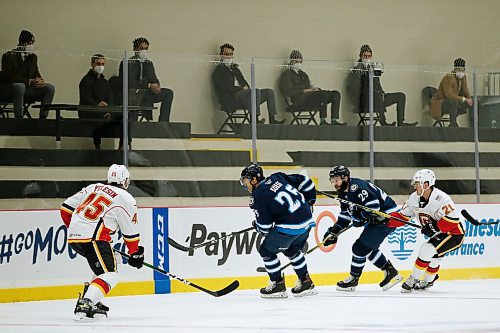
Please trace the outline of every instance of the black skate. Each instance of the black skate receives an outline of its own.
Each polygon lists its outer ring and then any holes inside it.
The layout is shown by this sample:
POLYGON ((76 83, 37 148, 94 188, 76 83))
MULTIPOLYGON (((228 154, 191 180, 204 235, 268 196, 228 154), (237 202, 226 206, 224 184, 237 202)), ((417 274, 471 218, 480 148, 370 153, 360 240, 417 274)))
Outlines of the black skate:
POLYGON ((299 297, 315 295, 318 293, 308 273, 303 280, 299 279, 297 280, 296 284, 291 290, 293 296, 295 297, 299 297))
POLYGON ((269 285, 267 287, 263 288, 260 289, 260 293, 262 298, 287 298, 288 296, 286 292, 286 288, 284 280, 279 280, 281 281, 270 281, 269 285))
POLYGON ((434 282, 439 279, 439 275, 437 273, 434 278, 431 282, 428 282, 424 280, 418 280, 414 287, 415 290, 426 290, 433 286, 434 282))
POLYGON ((74 312, 75 316, 74 319, 78 321, 81 320, 90 320, 103 318, 107 318, 106 312, 97 308, 92 302, 92 301, 86 298, 78 298, 76 306, 74 312))
POLYGON ((401 294, 402 293, 411 293, 414 288, 416 284, 419 280, 416 279, 411 276, 402 284, 401 294))
POLYGON ((339 291, 355 291, 357 284, 358 286, 359 281, 359 277, 354 277, 356 276, 349 275, 349 277, 348 277, 342 281, 337 282, 337 288, 335 288, 339 291))
POLYGON ((383 291, 389 290, 391 288, 398 283, 401 282, 403 278, 399 273, 394 267, 390 261, 387 261, 387 262, 382 269, 383 270, 385 275, 383 280, 379 284, 383 291))
MULTIPOLYGON (((101 302, 99 302, 95 304, 96 307, 101 310, 107 312, 109 311, 109 307, 105 305, 101 302)), ((90 285, 90 283, 88 282, 84 282, 84 288, 82 294, 79 295, 79 297, 84 297, 90 285)))

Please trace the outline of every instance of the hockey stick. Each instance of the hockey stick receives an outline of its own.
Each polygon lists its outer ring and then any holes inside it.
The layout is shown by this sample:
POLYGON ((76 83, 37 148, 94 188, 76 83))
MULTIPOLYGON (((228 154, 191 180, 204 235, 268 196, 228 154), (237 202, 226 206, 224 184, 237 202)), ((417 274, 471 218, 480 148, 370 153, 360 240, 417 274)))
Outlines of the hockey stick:
MULTIPOLYGON (((321 242, 314 247, 308 250, 304 255, 307 255, 319 248, 323 245, 325 241, 331 237, 333 235, 329 235, 326 239, 321 242)), ((336 236, 338 236, 343 233, 349 229, 353 226, 351 223, 350 225, 340 231, 336 236)), ((267 272, 265 268, 265 267, 260 266, 262 267, 257 267, 256 271, 258 272, 265 273, 267 272)), ((280 268, 280 270, 283 270, 288 267, 293 263, 291 262, 287 263, 287 264, 280 268)))
POLYGON ((485 225, 490 225, 499 224, 500 222, 500 221, 492 222, 486 222, 482 223, 480 222, 469 214, 465 209, 462 209, 461 212, 462 216, 467 219, 470 223, 476 226, 485 225))
POLYGON ((228 234, 229 235, 222 236, 216 239, 213 239, 209 241, 202 243, 192 247, 187 247, 180 244, 175 241, 169 237, 168 238, 168 244, 177 249, 186 252, 188 252, 198 248, 204 247, 208 245, 212 244, 220 240, 235 236, 235 235, 250 231, 254 229, 254 227, 253 226, 248 228, 228 234))
MULTIPOLYGON (((224 288, 220 290, 216 291, 212 291, 205 288, 187 280, 181 278, 175 275, 164 270, 154 266, 146 262, 143 262, 143 265, 167 276, 199 290, 211 295, 215 297, 220 297, 225 295, 237 289, 239 285, 239 281, 235 280, 230 284, 224 288)), ((119 250, 115 249, 113 250, 117 252, 123 256, 129 259, 131 256, 119 250)))
POLYGON ((383 212, 376 210, 370 208, 350 201, 345 199, 343 199, 328 193, 322 191, 316 190, 316 192, 320 194, 339 201, 339 202, 344 203, 349 205, 353 205, 362 209, 370 213, 398 221, 405 224, 418 228, 422 229, 421 225, 416 224, 405 220, 400 218, 394 217, 384 212, 383 212))

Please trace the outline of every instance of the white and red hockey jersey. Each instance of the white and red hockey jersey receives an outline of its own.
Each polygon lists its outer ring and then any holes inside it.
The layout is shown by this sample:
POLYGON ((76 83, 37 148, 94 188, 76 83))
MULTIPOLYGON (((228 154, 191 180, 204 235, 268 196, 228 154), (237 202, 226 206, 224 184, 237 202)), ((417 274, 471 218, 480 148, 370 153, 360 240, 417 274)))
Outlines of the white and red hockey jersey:
POLYGON ((112 241, 110 235, 120 229, 130 254, 137 251, 140 238, 140 234, 137 230, 137 208, 136 201, 132 195, 122 188, 106 184, 96 183, 88 186, 64 201, 61 207, 61 216, 65 224, 68 228, 68 243, 83 242, 89 242, 98 240, 105 241, 112 241))
MULTIPOLYGON (((464 234, 464 230, 460 220, 459 213, 453 201, 449 195, 437 188, 433 188, 426 206, 420 207, 420 197, 415 191, 410 195, 408 199, 403 205, 400 211, 391 215, 408 220, 411 218, 415 218, 423 226, 431 222, 436 222, 441 232, 451 234, 464 234)), ((403 225, 404 224, 392 218, 388 226, 395 227, 403 225)))

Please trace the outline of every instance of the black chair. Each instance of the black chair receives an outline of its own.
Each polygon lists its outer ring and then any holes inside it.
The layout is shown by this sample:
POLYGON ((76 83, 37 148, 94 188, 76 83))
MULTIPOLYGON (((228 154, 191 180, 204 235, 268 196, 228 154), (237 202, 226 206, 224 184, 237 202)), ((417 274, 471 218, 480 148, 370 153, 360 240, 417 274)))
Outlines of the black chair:
MULTIPOLYGON (((436 87, 429 86, 422 89, 422 107, 424 112, 426 113, 428 112, 430 117, 431 115, 431 100, 434 95, 436 95, 437 91, 436 87)), ((436 120, 433 124, 434 127, 446 127, 446 125, 449 125, 450 121, 450 115, 447 113, 442 113, 440 119, 436 119, 436 120)))
POLYGON ((286 105, 285 112, 292 115, 292 119, 290 124, 297 124, 308 125, 312 123, 315 125, 319 125, 315 117, 320 111, 321 106, 303 106, 293 105, 291 98, 285 95, 283 91, 281 91, 283 97, 286 105))
MULTIPOLYGON (((112 95, 113 105, 123 105, 123 83, 120 77, 114 76, 109 79, 109 83, 112 95)), ((132 96, 129 88, 129 95, 128 102, 129 100, 129 105, 134 106, 140 106, 140 101, 141 103, 142 97, 138 99, 136 95, 132 96)), ((136 111, 138 114, 138 121, 142 122, 143 120, 148 122, 152 120, 146 117, 143 111, 136 111)), ((141 92, 144 93, 144 91, 141 92)))
POLYGON ((244 108, 236 109, 230 112, 225 108, 221 105, 221 110, 227 115, 225 120, 217 132, 217 134, 225 133, 230 134, 234 134, 234 130, 229 126, 232 124, 249 124, 251 123, 249 110, 244 108))
MULTIPOLYGON (((359 117, 359 120, 357 124, 359 126, 369 126, 370 122, 370 113, 368 112, 363 112, 355 107, 353 107, 353 113, 357 113, 359 117)), ((378 113, 374 112, 373 115, 374 125, 380 124, 380 118, 378 113)))
MULTIPOLYGON (((8 113, 14 113, 14 109, 13 100, 14 90, 11 83, 8 83, 6 78, 4 74, 0 70, 0 117, 5 118, 9 118, 8 113)), ((29 106, 36 101, 25 100, 23 111, 23 117, 32 118, 29 112, 29 106)))

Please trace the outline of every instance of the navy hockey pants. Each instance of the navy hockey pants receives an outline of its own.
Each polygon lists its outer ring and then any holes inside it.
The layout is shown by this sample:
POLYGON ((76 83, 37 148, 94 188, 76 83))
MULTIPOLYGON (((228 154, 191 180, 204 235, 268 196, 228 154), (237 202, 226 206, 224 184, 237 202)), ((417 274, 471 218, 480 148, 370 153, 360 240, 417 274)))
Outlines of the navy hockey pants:
POLYGON ((271 230, 262 243, 259 249, 259 253, 263 259, 265 267, 271 281, 277 281, 281 280, 281 264, 277 254, 281 252, 289 258, 297 275, 301 280, 304 279, 308 272, 306 262, 302 250, 309 236, 310 229, 301 235, 291 235, 282 233, 272 228, 271 230))
POLYGON ((359 277, 361 275, 367 258, 377 267, 381 269, 387 264, 387 260, 383 253, 378 249, 384 240, 394 229, 383 225, 376 225, 368 223, 364 228, 358 239, 354 243, 352 247, 352 255, 351 269, 350 271, 351 275, 359 277))

